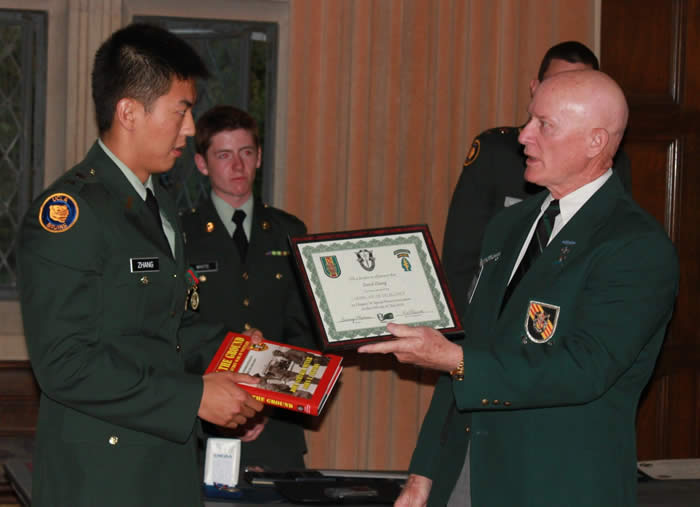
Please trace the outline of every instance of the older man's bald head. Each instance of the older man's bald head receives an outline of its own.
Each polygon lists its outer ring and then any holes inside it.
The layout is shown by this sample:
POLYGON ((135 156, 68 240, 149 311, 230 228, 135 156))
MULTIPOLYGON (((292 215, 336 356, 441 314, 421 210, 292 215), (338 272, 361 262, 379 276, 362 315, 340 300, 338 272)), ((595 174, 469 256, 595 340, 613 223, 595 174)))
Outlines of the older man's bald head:
POLYGON ((542 83, 543 89, 539 93, 556 93, 562 101, 562 106, 566 107, 579 114, 581 119, 589 122, 587 126, 591 128, 602 128, 607 131, 613 144, 610 154, 611 158, 616 151, 624 133, 628 117, 628 106, 623 92, 617 83, 603 72, 587 69, 559 73, 542 83))
POLYGON ((520 142, 525 145, 525 153, 528 157, 525 176, 527 180, 546 187, 557 197, 561 197, 600 176, 612 165, 612 160, 624 133, 628 112, 626 101, 622 89, 608 76, 595 70, 577 70, 558 74, 544 81, 537 89, 529 107, 531 119, 521 132, 520 142))

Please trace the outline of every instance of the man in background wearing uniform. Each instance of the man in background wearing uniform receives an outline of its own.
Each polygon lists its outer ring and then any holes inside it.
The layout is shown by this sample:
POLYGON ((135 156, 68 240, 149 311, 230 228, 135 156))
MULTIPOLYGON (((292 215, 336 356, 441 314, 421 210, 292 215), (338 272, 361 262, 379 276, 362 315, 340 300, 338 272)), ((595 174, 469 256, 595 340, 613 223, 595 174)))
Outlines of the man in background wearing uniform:
POLYGON ((170 170, 194 130, 191 108, 196 99, 195 78, 208 75, 204 64, 188 44, 163 29, 136 23, 117 31, 96 51, 91 84, 100 137, 83 160, 43 192, 27 211, 20 234, 18 257, 22 314, 31 364, 41 390, 33 474, 33 506, 125 506, 164 507, 201 505, 202 484, 197 459, 198 418, 236 429, 263 408, 235 383, 258 381, 246 375, 232 373, 201 375, 225 334, 220 325, 196 324, 192 313, 186 310, 188 289, 183 244, 174 204, 153 176, 170 170))
MULTIPOLYGON (((464 163, 463 170, 454 192, 448 214, 444 238, 442 261, 457 310, 459 315, 463 315, 467 304, 466 294, 478 268, 478 258, 484 231, 488 222, 498 211, 542 190, 540 186, 525 181, 523 175, 525 168, 525 158, 522 145, 518 141, 520 127, 501 127, 485 131, 475 138, 464 163)), ((585 69, 599 70, 599 61, 590 49, 575 40, 557 44, 547 51, 541 63, 537 78, 531 81, 529 87, 532 95, 541 81, 561 72, 585 69)), ((617 173, 626 189, 630 188, 629 160, 621 149, 615 157, 613 170, 617 173)))
MULTIPOLYGON (((211 194, 196 209, 182 217, 186 240, 185 250, 190 264, 200 276, 199 292, 202 304, 200 314, 206 321, 223 322, 230 330, 259 328, 269 340, 315 349, 294 271, 287 237, 306 234, 305 224, 294 216, 265 204, 252 195, 256 171, 261 165, 261 150, 257 125, 249 114, 232 106, 220 105, 202 114, 197 123, 195 164, 202 174, 208 177, 211 184, 211 194)), ((266 417, 257 419, 238 431, 225 434, 242 439, 241 468, 252 466, 281 470, 303 468, 306 449, 302 424, 304 415, 266 406, 266 417)), ((207 431, 217 434, 218 429, 209 427, 207 431)))

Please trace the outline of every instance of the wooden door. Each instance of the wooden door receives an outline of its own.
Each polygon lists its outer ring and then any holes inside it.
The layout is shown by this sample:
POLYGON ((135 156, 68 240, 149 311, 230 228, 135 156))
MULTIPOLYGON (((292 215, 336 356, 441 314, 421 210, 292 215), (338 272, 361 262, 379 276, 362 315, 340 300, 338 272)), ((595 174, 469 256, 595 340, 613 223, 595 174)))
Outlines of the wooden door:
POLYGON ((639 459, 700 457, 700 307, 698 300, 700 281, 700 73, 700 0, 602 0, 601 55, 602 69, 616 79, 625 91, 630 107, 630 118, 624 146, 632 162, 632 189, 634 198, 664 225, 677 249, 681 267, 680 290, 674 315, 653 377, 642 399, 637 419, 639 459))

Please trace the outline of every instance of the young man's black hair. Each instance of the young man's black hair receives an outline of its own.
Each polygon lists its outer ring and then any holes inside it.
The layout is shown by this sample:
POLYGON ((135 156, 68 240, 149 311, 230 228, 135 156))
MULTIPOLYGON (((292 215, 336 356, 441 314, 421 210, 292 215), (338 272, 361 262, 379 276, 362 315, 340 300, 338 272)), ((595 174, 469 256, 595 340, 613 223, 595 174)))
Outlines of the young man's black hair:
POLYGON ((182 39, 162 28, 150 24, 136 23, 127 26, 113 33, 100 47, 96 53, 92 73, 92 94, 95 107, 98 130, 101 135, 110 129, 117 103, 121 98, 130 97, 142 103, 147 111, 157 98, 167 93, 170 88, 173 78, 184 80, 196 78, 207 78, 209 74, 205 64, 193 49, 182 39))

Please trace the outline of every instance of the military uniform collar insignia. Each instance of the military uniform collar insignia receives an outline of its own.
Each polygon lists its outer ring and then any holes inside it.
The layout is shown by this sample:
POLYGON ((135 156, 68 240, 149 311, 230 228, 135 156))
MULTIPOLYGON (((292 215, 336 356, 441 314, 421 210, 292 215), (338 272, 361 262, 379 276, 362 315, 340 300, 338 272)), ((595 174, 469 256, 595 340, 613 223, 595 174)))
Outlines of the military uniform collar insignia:
POLYGON ((568 256, 572 251, 577 242, 569 240, 562 240, 559 252, 559 256, 555 262, 557 264, 562 264, 566 260, 568 256))

